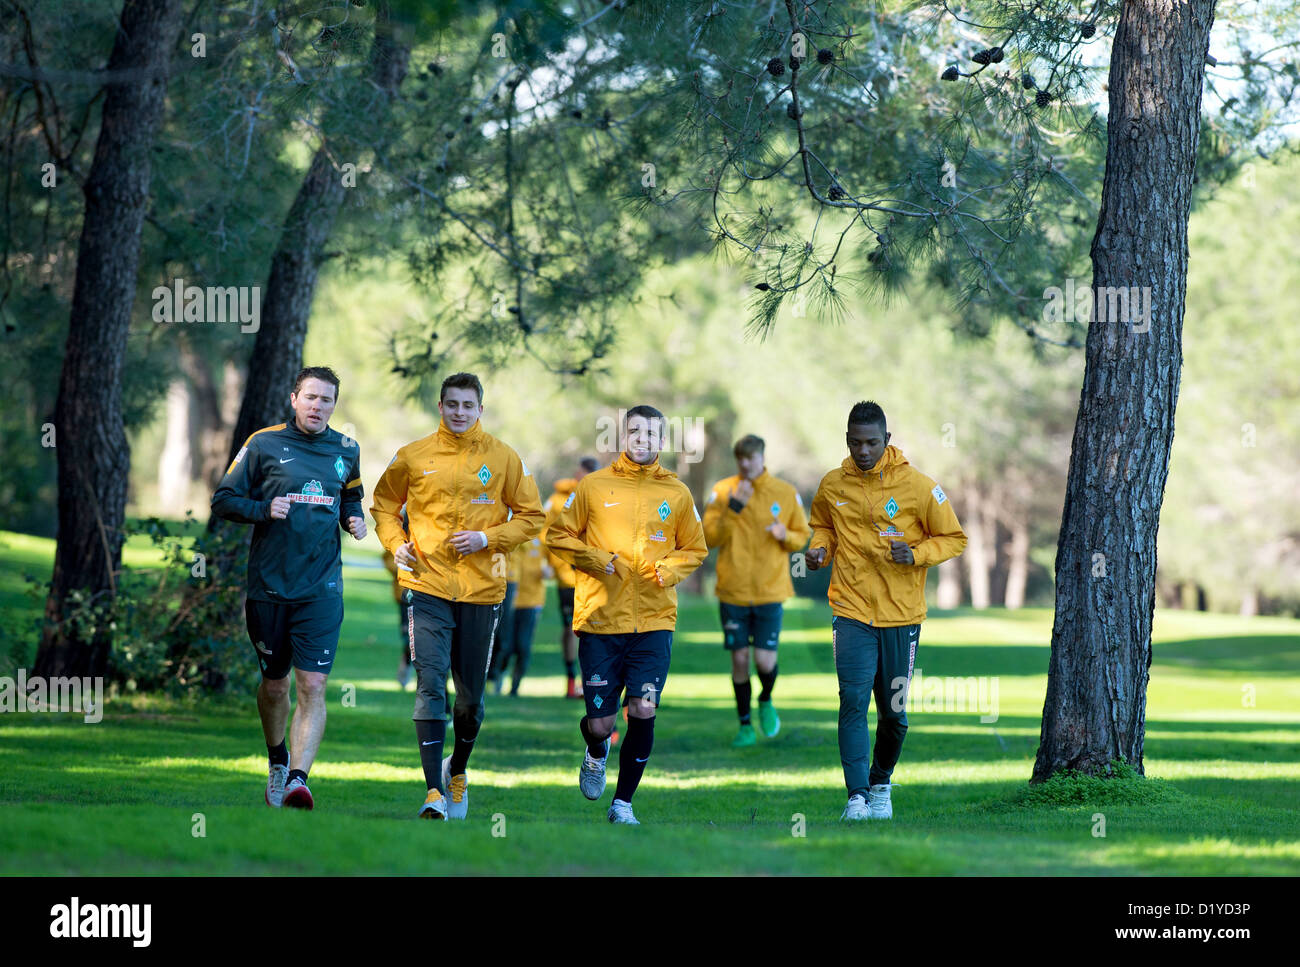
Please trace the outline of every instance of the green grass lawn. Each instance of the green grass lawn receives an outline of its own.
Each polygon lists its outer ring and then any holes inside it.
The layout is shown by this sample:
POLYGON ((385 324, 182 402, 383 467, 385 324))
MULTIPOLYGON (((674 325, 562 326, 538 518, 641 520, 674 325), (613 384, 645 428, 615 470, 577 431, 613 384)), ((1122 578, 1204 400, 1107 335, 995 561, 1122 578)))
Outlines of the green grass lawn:
MULTIPOLYGON (((1147 714, 1146 772, 1151 781, 1117 799, 1041 804, 1026 796, 1045 688, 1052 614, 1044 610, 936 613, 924 624, 917 664, 926 680, 984 675, 997 681, 997 721, 981 722, 980 710, 917 706, 895 779, 893 822, 847 826, 837 822, 845 799, 836 743, 836 690, 826 603, 796 600, 787 606, 776 699, 784 724, 780 735, 741 752, 730 749, 736 719, 714 601, 684 597, 652 760, 635 801, 640 828, 613 828, 603 819, 617 769, 602 803, 587 802, 576 788, 581 703, 563 700, 557 614, 549 597, 521 698, 489 697, 485 723, 470 766, 470 819, 463 824, 415 822, 424 789, 410 717, 412 699, 394 680, 400 640, 386 573, 356 555, 346 559, 347 615, 330 685, 328 726, 311 783, 318 804, 314 812, 272 811, 261 802, 267 764, 252 697, 189 703, 142 697, 109 701, 102 723, 86 725, 78 714, 0 714, 0 872, 8 874, 149 874, 740 873, 767 874, 1295 874, 1300 872, 1300 621, 1158 612, 1147 714)), ((51 542, 0 533, 0 618, 27 621, 33 604, 22 594, 24 568, 48 575, 51 542)))

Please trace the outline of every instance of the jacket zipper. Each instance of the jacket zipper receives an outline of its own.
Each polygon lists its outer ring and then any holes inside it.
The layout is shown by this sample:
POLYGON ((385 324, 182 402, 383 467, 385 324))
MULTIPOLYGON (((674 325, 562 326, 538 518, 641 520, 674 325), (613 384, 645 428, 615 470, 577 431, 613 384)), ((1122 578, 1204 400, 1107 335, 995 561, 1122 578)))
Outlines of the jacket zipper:
MULTIPOLYGON (((457 460, 454 479, 453 506, 455 510, 453 525, 453 533, 460 528, 461 518, 461 504, 460 495, 466 449, 461 447, 457 460)), ((453 559, 453 565, 451 569, 453 589, 452 601, 458 601, 460 589, 459 570, 459 559, 453 559)), ((450 553, 457 553, 453 549, 450 553)))
MULTIPOLYGON (((638 535, 642 519, 642 475, 638 474, 636 478, 636 500, 635 504, 633 544, 634 556, 633 566, 634 572, 639 572, 639 558, 641 554, 638 542, 638 535)), ((633 597, 633 634, 639 630, 639 592, 637 583, 634 579, 632 583, 633 597)))

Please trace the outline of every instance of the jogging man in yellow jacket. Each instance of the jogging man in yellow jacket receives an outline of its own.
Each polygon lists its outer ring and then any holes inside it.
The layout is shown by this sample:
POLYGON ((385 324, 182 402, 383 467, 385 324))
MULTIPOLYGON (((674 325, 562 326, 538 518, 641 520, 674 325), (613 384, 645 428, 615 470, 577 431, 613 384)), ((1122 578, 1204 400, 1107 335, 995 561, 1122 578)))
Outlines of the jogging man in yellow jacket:
POLYGON ((501 643, 494 661, 492 677, 497 684, 497 694, 501 693, 501 683, 510 660, 515 658, 509 695, 517 697, 522 679, 528 668, 536 624, 545 600, 544 574, 546 569, 546 562, 540 539, 535 538, 517 547, 510 557, 511 572, 517 585, 511 613, 502 619, 508 626, 503 625, 501 630, 509 633, 500 635, 501 643))
MULTIPOLYGON (((576 577, 573 567, 548 551, 548 560, 555 575, 561 624, 561 647, 566 677, 565 698, 583 699, 583 688, 576 682, 577 662, 577 645, 572 626, 576 577)), ((545 545, 547 531, 558 515, 568 497, 586 474, 595 471, 600 464, 594 457, 585 457, 580 460, 578 471, 572 478, 563 478, 555 482, 554 492, 545 504, 546 522, 541 535, 542 544, 545 545)))
POLYGON ((538 535, 544 518, 534 478, 513 449, 485 432, 481 425, 482 385, 474 374, 456 373, 442 382, 439 405, 441 420, 437 432, 400 449, 377 484, 371 511, 380 541, 392 553, 401 571, 400 584, 412 592, 408 634, 418 680, 413 714, 428 793, 418 815, 432 819, 465 819, 468 804, 466 766, 484 716, 483 700, 497 622, 506 587, 507 558, 514 548, 538 535), (445 734, 445 678, 450 667, 456 696, 453 714, 455 741, 453 754, 442 757, 445 734), (409 520, 409 537, 398 514, 405 503, 409 520))
POLYGON ((579 725, 586 747, 578 785, 588 799, 597 800, 604 794, 607 752, 621 693, 626 689, 629 711, 627 734, 621 746, 618 782, 607 817, 611 823, 638 824, 630 804, 652 749, 655 712, 666 681, 677 614, 675 586, 701 564, 708 553, 700 518, 688 488, 658 462, 665 422, 657 408, 641 405, 627 411, 625 449, 611 465, 583 477, 547 534, 548 549, 577 570, 574 626, 577 633, 587 712, 579 725))
POLYGON ((849 799, 842 820, 892 819, 891 779, 907 729, 906 703, 922 621, 926 614, 924 590, 927 569, 960 554, 968 541, 947 496, 935 481, 915 470, 897 448, 890 446, 885 414, 875 402, 858 402, 849 414, 846 438, 850 456, 822 479, 811 507, 812 540, 806 559, 811 571, 834 561, 828 596, 833 614, 832 642, 840 693, 839 746, 849 799), (874 759, 867 716, 873 691, 876 699, 877 727, 874 759))
POLYGON ((775 737, 781 722, 771 699, 777 675, 777 654, 784 601, 794 594, 788 555, 803 548, 811 534, 800 498, 793 486, 772 476, 764 467, 765 443, 759 436, 748 435, 738 440, 733 449, 739 473, 715 484, 706 502, 703 525, 709 548, 718 548, 716 593, 719 599, 725 649, 731 652, 732 680, 740 726, 732 747, 755 746, 757 739, 751 720, 750 645, 762 687, 759 697, 759 718, 765 737, 775 737))

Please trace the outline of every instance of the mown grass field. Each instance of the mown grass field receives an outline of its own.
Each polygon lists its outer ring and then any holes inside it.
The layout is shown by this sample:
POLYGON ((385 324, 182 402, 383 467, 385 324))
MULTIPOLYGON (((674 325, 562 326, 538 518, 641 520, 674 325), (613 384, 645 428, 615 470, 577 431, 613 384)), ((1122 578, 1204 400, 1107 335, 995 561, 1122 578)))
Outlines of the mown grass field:
MULTIPOLYGON (((557 614, 549 598, 521 698, 489 697, 486 719, 470 768, 470 820, 461 824, 414 821, 424 790, 411 723, 411 698, 394 681, 400 639, 386 574, 361 555, 347 558, 347 620, 330 684, 328 726, 311 784, 318 804, 313 813, 268 810, 262 802, 265 756, 252 697, 189 703, 140 696, 111 701, 100 724, 85 724, 77 714, 0 714, 0 874, 530 874, 591 873, 896 874, 1300 874, 1300 621, 1158 612, 1147 717, 1146 783, 1114 787, 1122 796, 1075 802, 1026 798, 1045 688, 1051 616, 1046 610, 934 613, 923 628, 917 664, 926 680, 984 675, 997 682, 997 721, 981 722, 980 710, 914 706, 894 792, 894 821, 850 826, 837 821, 845 800, 836 742, 836 691, 826 604, 796 600, 787 606, 777 697, 783 732, 747 751, 729 748, 736 720, 714 601, 684 597, 653 757, 635 802, 640 828, 613 828, 603 819, 614 782, 598 805, 577 791, 580 703, 563 700, 557 614)), ((23 594, 23 569, 48 576, 51 542, 0 533, 0 619, 28 621, 33 603, 23 594)))

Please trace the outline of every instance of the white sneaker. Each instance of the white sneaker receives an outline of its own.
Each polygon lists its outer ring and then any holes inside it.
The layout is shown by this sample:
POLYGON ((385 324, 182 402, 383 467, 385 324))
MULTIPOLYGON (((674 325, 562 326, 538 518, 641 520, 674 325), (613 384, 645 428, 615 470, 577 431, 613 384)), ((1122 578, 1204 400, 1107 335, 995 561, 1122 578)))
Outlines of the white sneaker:
POLYGON ((285 788, 290 769, 289 764, 283 765, 270 765, 265 795, 265 799, 268 806, 278 808, 282 806, 285 788))
POLYGON ((887 820, 892 819, 891 784, 886 783, 869 787, 869 818, 873 820, 887 820))
POLYGON ((454 777, 450 775, 450 764, 451 756, 447 755, 442 762, 442 775, 444 787, 447 791, 447 820, 466 819, 468 806, 467 775, 463 773, 454 777))
POLYGON ((641 825, 633 813, 630 803, 614 798, 606 815, 610 823, 618 824, 641 825))
POLYGON ((579 771, 579 787, 583 795, 590 800, 598 800, 602 796, 606 786, 606 768, 611 742, 607 737, 604 741, 605 757, 598 759, 592 757, 588 749, 584 751, 584 759, 579 771))
POLYGON ((436 788, 427 790, 427 797, 417 814, 418 818, 433 820, 447 820, 446 810, 447 812, 446 800, 436 788))
POLYGON ((850 797, 842 814, 841 820, 854 821, 866 820, 871 818, 866 799, 860 794, 855 794, 850 797))
POLYGON ((294 777, 286 785, 281 805, 286 808, 297 808, 311 811, 314 807, 314 800, 308 787, 302 779, 294 777))

